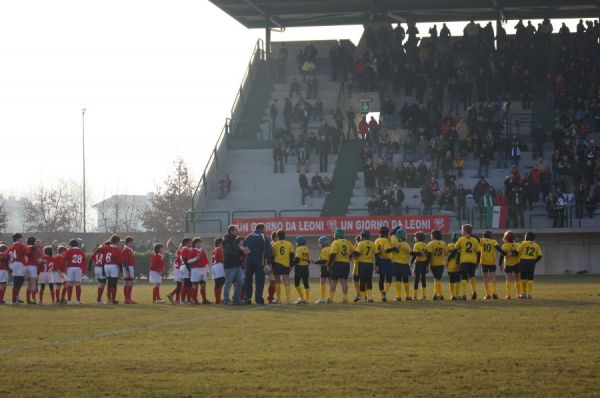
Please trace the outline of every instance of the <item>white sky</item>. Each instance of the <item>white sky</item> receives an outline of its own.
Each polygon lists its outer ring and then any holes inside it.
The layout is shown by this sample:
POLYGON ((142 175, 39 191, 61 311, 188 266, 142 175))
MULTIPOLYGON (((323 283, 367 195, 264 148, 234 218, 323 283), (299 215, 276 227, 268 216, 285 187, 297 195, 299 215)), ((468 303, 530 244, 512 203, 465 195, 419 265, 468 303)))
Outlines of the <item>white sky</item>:
MULTIPOLYGON (((248 30, 206 0, 129 0, 125 1, 57 0, 0 1, 0 160, 3 166, 0 193, 20 197, 43 181, 50 185, 58 179, 81 180, 81 108, 86 107, 86 152, 88 192, 92 203, 115 193, 142 194, 153 190, 172 169, 172 162, 180 155, 197 175, 201 172, 230 109, 256 39, 264 36, 263 30, 248 30)), ((273 40, 296 40, 349 38, 357 42, 362 31, 360 26, 290 29, 282 34, 273 32, 273 40)))

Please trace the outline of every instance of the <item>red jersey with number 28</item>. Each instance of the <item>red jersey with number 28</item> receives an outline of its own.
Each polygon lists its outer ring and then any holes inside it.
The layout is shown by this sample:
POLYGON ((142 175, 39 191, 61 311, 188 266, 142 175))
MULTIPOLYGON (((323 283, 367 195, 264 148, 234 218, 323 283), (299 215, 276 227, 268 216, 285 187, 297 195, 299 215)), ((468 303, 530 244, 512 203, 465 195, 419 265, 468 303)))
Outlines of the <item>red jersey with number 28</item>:
POLYGON ((85 255, 84 251, 79 248, 75 247, 71 248, 65 252, 65 260, 67 268, 72 267, 80 267, 82 270, 82 272, 85 272, 86 265, 85 264, 85 255))

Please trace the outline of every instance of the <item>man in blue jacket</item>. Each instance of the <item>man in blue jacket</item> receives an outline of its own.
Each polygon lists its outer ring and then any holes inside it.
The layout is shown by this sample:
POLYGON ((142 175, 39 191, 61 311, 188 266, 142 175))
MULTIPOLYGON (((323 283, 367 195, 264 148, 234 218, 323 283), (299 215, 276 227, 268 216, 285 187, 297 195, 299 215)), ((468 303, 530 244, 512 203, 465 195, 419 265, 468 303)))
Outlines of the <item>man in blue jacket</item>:
POLYGON ((271 264, 272 260, 271 241, 269 237, 265 236, 265 224, 257 224, 254 232, 246 237, 245 242, 245 246, 251 251, 245 258, 245 283, 244 290, 247 304, 251 304, 253 292, 253 275, 256 279, 255 302, 260 305, 264 304, 263 294, 265 279, 263 268, 265 264, 271 264))

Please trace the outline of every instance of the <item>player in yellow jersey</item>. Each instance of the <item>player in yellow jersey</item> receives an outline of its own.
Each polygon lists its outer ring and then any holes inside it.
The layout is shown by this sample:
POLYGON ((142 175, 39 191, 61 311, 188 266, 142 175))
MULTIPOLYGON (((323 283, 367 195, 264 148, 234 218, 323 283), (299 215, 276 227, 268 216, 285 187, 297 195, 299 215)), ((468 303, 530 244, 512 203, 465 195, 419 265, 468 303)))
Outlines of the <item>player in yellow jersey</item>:
POLYGON ((454 252, 458 254, 459 267, 461 275, 461 299, 466 301, 466 291, 467 281, 470 281, 472 291, 471 300, 477 300, 477 282, 475 276, 475 271, 480 257, 479 240, 472 235, 473 226, 469 224, 462 225, 462 235, 455 244, 454 248, 454 252))
POLYGON ((425 242, 425 235, 421 230, 415 233, 414 239, 415 243, 413 247, 411 264, 414 264, 415 281, 414 282, 414 293, 413 300, 417 300, 417 294, 419 287, 419 281, 422 287, 422 292, 419 300, 426 300, 426 280, 425 278, 428 271, 429 260, 427 246, 425 242))
POLYGON ((446 260, 446 253, 447 245, 442 239, 442 235, 441 230, 435 229, 431 231, 431 240, 427 245, 427 251, 429 255, 429 263, 434 279, 434 290, 433 301, 444 300, 442 289, 441 281, 446 260))
POLYGON ((319 239, 319 243, 321 248, 319 260, 314 263, 320 265, 320 298, 314 304, 323 304, 327 302, 327 297, 326 297, 328 288, 330 285, 330 273, 328 265, 331 249, 329 246, 329 238, 326 236, 321 236, 319 239))
MULTIPOLYGON (((353 301, 355 302, 355 303, 360 301, 361 300, 360 295, 360 288, 358 270, 358 265, 359 261, 355 256, 352 261, 353 264, 352 267, 353 284, 355 291, 355 297, 353 301)), ((356 249, 361 240, 361 235, 356 235, 355 238, 355 243, 354 248, 356 249)))
POLYGON ((285 240, 285 231, 281 230, 277 231, 278 240, 272 244, 273 260, 273 272, 275 276, 276 290, 276 299, 273 304, 281 304, 281 280, 283 277, 283 282, 285 286, 286 298, 286 303, 291 304, 291 289, 289 281, 289 275, 294 259, 294 250, 293 246, 289 241, 285 240))
POLYGON ((451 241, 452 242, 448 243, 446 252, 448 253, 447 260, 447 270, 449 278, 451 295, 450 300, 454 301, 458 300, 460 284, 460 273, 458 264, 454 249, 455 244, 459 237, 459 235, 457 232, 453 232, 451 236, 451 241))
POLYGON ((352 243, 344 238, 344 230, 340 229, 337 229, 334 234, 334 241, 331 246, 331 251, 328 265, 331 270, 331 280, 329 296, 327 302, 332 304, 336 289, 338 280, 339 280, 342 288, 343 298, 343 303, 348 303, 348 281, 347 281, 350 271, 350 260, 354 250, 352 243))
POLYGON ((310 251, 306 245, 306 239, 302 236, 298 236, 295 241, 296 243, 296 247, 294 261, 294 284, 299 296, 299 297, 295 304, 307 304, 309 299, 310 286, 309 285, 309 275, 310 251), (301 280, 304 288, 303 290, 300 284, 301 280))
POLYGON ((375 244, 370 241, 370 232, 366 230, 361 233, 361 238, 354 251, 354 258, 358 263, 359 288, 361 301, 373 302, 372 291, 372 282, 374 263, 374 255, 376 248, 375 244))
POLYGON ((506 299, 509 300, 512 298, 512 290, 513 284, 516 285, 517 297, 522 298, 521 283, 521 277, 519 267, 520 260, 518 251, 519 247, 515 240, 515 234, 511 231, 506 231, 503 237, 504 244, 502 246, 502 250, 507 254, 500 256, 499 261, 500 269, 504 271, 506 275, 506 299))
POLYGON ((491 231, 485 231, 483 236, 480 240, 480 265, 483 273, 484 287, 486 295, 484 296, 484 300, 494 299, 498 299, 496 288, 496 252, 504 255, 506 254, 501 248, 496 240, 492 239, 492 235, 491 231))
POLYGON ((388 227, 384 226, 380 228, 380 237, 375 240, 376 252, 375 251, 376 269, 379 274, 379 288, 383 302, 387 302, 387 294, 391 285, 393 274, 393 270, 391 258, 393 249, 389 237, 389 231, 388 227))
POLYGON ((532 299, 533 280, 535 271, 535 267, 542 257, 542 253, 539 245, 535 241, 535 234, 532 232, 527 232, 524 237, 524 239, 520 244, 518 249, 520 262, 520 270, 522 281, 522 289, 525 298, 532 299))
POLYGON ((395 231, 392 243, 394 251, 392 257, 392 261, 396 278, 396 284, 397 296, 393 301, 401 301, 401 283, 403 284, 405 292, 405 301, 412 301, 412 297, 410 291, 409 277, 411 276, 411 272, 409 263, 410 261, 410 254, 412 250, 408 243, 406 241, 406 234, 404 230, 398 227, 395 231))
MULTIPOLYGON (((276 286, 275 281, 274 274, 272 271, 272 267, 273 266, 269 267, 271 272, 270 273, 265 275, 268 277, 269 284, 268 289, 268 295, 267 300, 269 304, 272 304, 275 299, 276 286)), ((271 237, 271 248, 273 243, 277 241, 277 232, 272 232, 271 237)))

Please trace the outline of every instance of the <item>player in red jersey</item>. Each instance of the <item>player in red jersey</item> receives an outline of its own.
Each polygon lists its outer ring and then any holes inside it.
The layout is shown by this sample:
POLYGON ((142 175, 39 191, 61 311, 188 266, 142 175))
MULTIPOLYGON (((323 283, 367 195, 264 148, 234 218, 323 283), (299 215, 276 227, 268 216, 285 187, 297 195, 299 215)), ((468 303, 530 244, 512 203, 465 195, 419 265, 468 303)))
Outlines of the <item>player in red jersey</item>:
POLYGON ((25 279, 27 282, 27 304, 38 304, 35 300, 35 295, 37 291, 37 285, 38 267, 42 260, 42 254, 39 241, 32 236, 27 239, 27 254, 25 257, 25 279))
POLYGON ((159 243, 155 243, 153 247, 153 254, 151 258, 150 265, 149 281, 153 286, 153 293, 152 302, 156 304, 163 304, 164 302, 160 297, 160 287, 165 268, 164 259, 164 246, 159 243))
POLYGON ((50 246, 46 246, 43 250, 44 255, 43 255, 41 263, 42 264, 41 269, 38 276, 38 281, 40 285, 39 296, 39 304, 43 304, 43 298, 46 284, 50 285, 49 286, 52 304, 56 303, 55 302, 55 293, 54 289, 55 277, 55 270, 53 252, 53 248, 50 246))
POLYGON ((27 282, 27 294, 26 298, 27 304, 34 305, 38 303, 35 301, 37 289, 38 267, 41 262, 42 254, 40 248, 39 249, 40 243, 35 237, 29 237, 27 240, 27 254, 25 258, 25 271, 24 275, 27 282))
POLYGON ((66 264, 65 260, 64 255, 67 250, 66 246, 58 246, 58 254, 53 258, 55 271, 54 275, 55 287, 55 295, 57 304, 61 304, 66 303, 65 299, 66 291, 67 291, 65 283, 66 279, 66 264), (62 289, 62 295, 61 292, 61 287, 62 289))
POLYGON ((81 281, 82 275, 86 268, 85 253, 79 246, 78 240, 72 239, 69 243, 70 248, 64 254, 67 272, 66 271, 67 281, 67 291, 68 301, 72 303, 72 298, 73 286, 75 286, 76 294, 76 299, 75 304, 78 305, 82 304, 81 299, 81 281))
POLYGON ((21 302, 18 297, 20 290, 24 283, 25 279, 25 264, 28 251, 27 247, 21 242, 23 236, 19 233, 12 235, 13 243, 8 250, 9 268, 11 270, 13 279, 12 299, 11 304, 18 304, 21 302))
POLYGON ((130 236, 125 238, 125 246, 122 253, 123 277, 125 281, 124 290, 123 288, 124 296, 124 304, 138 304, 132 298, 133 281, 135 276, 134 269, 135 264, 134 249, 134 238, 130 236))
POLYGON ((2 242, 0 245, 0 304, 7 304, 4 300, 5 293, 9 278, 8 271, 8 246, 2 242))
POLYGON ((215 302, 218 304, 222 304, 221 293, 224 283, 225 279, 224 264, 223 247, 222 249, 223 238, 219 237, 214 240, 214 244, 215 246, 212 253, 212 262, 211 273, 214 280, 214 290, 215 302))
POLYGON ((181 243, 179 248, 175 254, 175 259, 173 265, 174 271, 174 278, 176 282, 176 287, 172 292, 167 295, 167 297, 171 303, 180 303, 183 292, 183 283, 186 271, 188 270, 185 267, 182 262, 181 256, 181 252, 184 247, 192 240, 188 238, 184 238, 181 243), (173 299, 173 295, 175 295, 175 300, 173 299))
POLYGON ((117 285, 122 263, 122 252, 119 247, 120 239, 119 235, 113 235, 110 240, 110 246, 104 246, 104 268, 107 279, 109 301, 113 304, 118 304, 116 297, 117 285))
POLYGON ((192 241, 193 248, 192 252, 194 257, 188 261, 190 268, 190 277, 192 285, 192 304, 199 304, 198 299, 198 289, 200 286, 200 292, 202 299, 202 304, 212 304, 212 302, 208 301, 206 297, 206 281, 209 261, 206 252, 201 248, 202 240, 199 238, 194 238, 192 241))
MULTIPOLYGON (((106 241, 104 245, 100 246, 96 249, 92 255, 89 260, 89 265, 94 267, 94 273, 95 277, 98 282, 97 291, 97 304, 100 305, 104 304, 102 301, 102 297, 106 284, 106 275, 104 269, 104 251, 106 246, 110 246, 110 241, 106 241)), ((111 300, 107 293, 108 300, 111 300)))
POLYGON ((181 261, 180 270, 182 274, 183 283, 180 304, 191 304, 191 299, 192 285, 190 275, 190 267, 189 260, 193 258, 194 256, 191 239, 187 238, 182 241, 183 246, 180 250, 180 257, 181 261))

